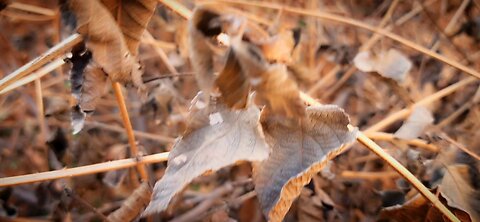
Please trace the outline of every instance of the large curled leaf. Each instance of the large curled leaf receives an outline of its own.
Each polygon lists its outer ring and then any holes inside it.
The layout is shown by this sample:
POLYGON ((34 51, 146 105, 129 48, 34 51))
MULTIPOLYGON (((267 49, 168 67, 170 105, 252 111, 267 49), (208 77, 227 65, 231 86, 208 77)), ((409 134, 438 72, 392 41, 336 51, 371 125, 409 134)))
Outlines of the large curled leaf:
POLYGON ((220 15, 213 9, 206 7, 198 7, 193 13, 193 15, 189 22, 189 26, 188 33, 190 60, 196 73, 195 76, 198 84, 200 88, 208 98, 213 89, 215 78, 214 74, 213 53, 208 39, 220 34, 222 30, 218 23, 216 25, 215 21, 220 15))
POLYGON ((266 159, 268 155, 268 149, 258 124, 259 114, 259 110, 255 107, 251 107, 241 111, 231 111, 221 107, 210 111, 209 106, 191 114, 192 119, 186 134, 177 140, 169 156, 168 165, 164 176, 155 185, 152 201, 143 214, 146 215, 164 210, 168 205, 173 196, 184 188, 191 181, 205 172, 211 170, 216 170, 239 161, 245 160, 250 161, 260 161, 266 159))
POLYGON ((268 159, 255 166, 254 171, 254 178, 255 188, 264 213, 270 221, 281 221, 287 212, 294 200, 300 193, 303 186, 309 183, 313 175, 321 170, 326 164, 330 160, 343 151, 340 147, 344 144, 354 141, 356 135, 356 131, 349 131, 347 127, 349 123, 349 119, 346 113, 341 109, 333 105, 320 105, 306 108, 306 117, 299 121, 293 120, 289 122, 265 112, 262 114, 261 121, 267 143, 272 147, 272 152, 268 159))
POLYGON ((154 12, 158 1, 156 0, 134 0, 136 1, 128 0, 102 0, 102 2, 105 6, 110 11, 112 15, 119 15, 120 17, 118 23, 123 34, 125 39, 126 44, 129 50, 133 55, 137 55, 138 48, 143 32, 146 30, 148 23, 154 12))
POLYGON ((222 94, 223 101, 230 107, 235 108, 243 108, 247 105, 247 100, 250 87, 246 76, 242 72, 240 65, 233 50, 230 50, 227 56, 227 60, 223 69, 220 74, 216 80, 216 84, 222 94))
POLYGON ((127 46, 126 42, 120 29, 117 24, 115 19, 105 7, 97 0, 91 0, 87 1, 81 0, 71 0, 68 7, 76 14, 78 27, 77 30, 86 40, 87 47, 92 53, 94 61, 108 74, 112 81, 117 81, 125 84, 132 83, 136 86, 142 88, 144 87, 141 78, 141 74, 140 66, 137 62, 127 46))
MULTIPOLYGON (((238 39, 232 43, 232 49, 234 52, 242 70, 242 72, 238 72, 237 75, 246 75, 250 85, 257 93, 257 97, 271 109, 273 113, 289 117, 298 117, 304 115, 304 105, 300 98, 300 93, 297 85, 295 81, 289 77, 285 64, 270 64, 266 61, 258 47, 250 43, 238 39)), ((239 84, 229 90, 231 91, 222 91, 222 94, 228 94, 232 91, 241 87, 245 83, 239 83, 239 84)))

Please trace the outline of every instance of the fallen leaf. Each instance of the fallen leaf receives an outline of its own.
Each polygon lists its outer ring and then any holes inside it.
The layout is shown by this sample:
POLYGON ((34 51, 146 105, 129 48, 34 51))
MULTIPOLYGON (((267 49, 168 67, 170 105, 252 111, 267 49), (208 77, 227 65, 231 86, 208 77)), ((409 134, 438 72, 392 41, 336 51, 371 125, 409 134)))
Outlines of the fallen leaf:
POLYGON ((441 214, 435 207, 431 206, 429 201, 420 194, 416 194, 413 198, 406 202, 402 205, 397 205, 389 207, 383 208, 380 214, 380 219, 386 219, 394 221, 409 221, 413 222, 434 221, 443 221, 441 214))
POLYGON ((284 217, 294 200, 300 193, 304 185, 308 184, 312 177, 324 167, 328 161, 332 159, 343 151, 342 145, 354 141, 356 137, 356 131, 350 132, 347 127, 349 123, 349 118, 345 112, 339 107, 332 105, 306 107, 306 117, 299 121, 294 120, 286 121, 285 119, 276 117, 267 112, 262 113, 261 121, 267 143, 272 147, 272 152, 268 159, 255 166, 254 171, 254 181, 256 190, 264 213, 268 218, 269 221, 281 221, 284 217))
POLYGON ((223 101, 231 108, 238 108, 240 109, 246 107, 248 95, 250 88, 247 77, 243 73, 234 51, 230 50, 228 54, 226 63, 220 74, 216 80, 216 84, 220 90, 223 101))
POLYGON ((260 45, 262 51, 266 59, 270 61, 275 61, 283 63, 287 63, 291 62, 292 54, 293 49, 295 44, 294 36, 292 31, 283 31, 271 37, 260 45))
POLYGON ((403 82, 407 74, 410 70, 412 66, 412 62, 402 53, 394 49, 391 49, 386 52, 382 52, 378 55, 372 55, 369 51, 364 51, 357 54, 353 60, 356 67, 360 70, 364 72, 377 72, 382 76, 396 80, 398 82, 403 82))
MULTIPOLYGON (((298 117, 303 115, 305 110, 304 105, 300 98, 300 94, 296 82, 289 77, 287 71, 285 64, 269 64, 263 56, 259 48, 252 44, 238 39, 232 43, 232 48, 241 67, 244 74, 248 77, 249 83, 257 93, 257 98, 271 109, 273 113, 289 117, 298 117)), ((231 91, 236 90, 244 84, 239 84, 232 88, 231 91)))
POLYGON ((396 131, 394 135, 398 138, 409 140, 418 138, 424 131, 426 127, 433 123, 434 119, 432 114, 426 107, 418 106, 414 108, 412 113, 403 125, 396 131))
POLYGON ((134 1, 128 0, 102 0, 102 2, 105 6, 110 11, 112 15, 119 15, 118 23, 125 39, 126 44, 131 54, 135 56, 137 55, 139 43, 141 39, 142 35, 146 29, 151 17, 154 14, 156 6, 158 2, 157 0, 138 0, 134 1))
POLYGON ((214 73, 213 52, 209 43, 209 39, 220 34, 223 28, 219 24, 215 24, 214 20, 221 16, 214 10, 207 7, 197 7, 193 13, 192 17, 189 22, 188 35, 190 60, 196 73, 195 76, 198 84, 200 88, 208 98, 213 89, 215 78, 214 73))
POLYGON ((151 188, 147 181, 138 186, 135 190, 123 203, 121 207, 113 212, 107 217, 108 221, 132 221, 140 215, 142 209, 146 207, 150 200, 151 194, 151 188))
POLYGON ((174 195, 180 191, 195 178, 210 170, 217 170, 225 166, 233 164, 238 161, 246 160, 251 161, 260 161, 267 158, 269 150, 265 142, 258 124, 259 114, 258 108, 254 107, 250 107, 245 110, 237 111, 231 111, 224 108, 220 105, 216 106, 221 106, 211 110, 209 106, 193 112, 190 117, 195 119, 189 121, 195 124, 190 124, 186 134, 177 140, 169 156, 167 169, 164 176, 155 185, 152 201, 143 214, 146 215, 162 211, 166 208, 174 195))
POLYGON ((126 84, 132 83, 141 89, 144 88, 141 77, 142 73, 139 65, 135 59, 134 55, 129 50, 121 30, 118 26, 115 19, 105 7, 97 0, 86 1, 80 0, 73 0, 69 2, 69 8, 75 13, 77 20, 77 31, 85 38, 87 47, 92 53, 94 61, 108 74, 112 81, 117 81, 126 84))
POLYGON ((448 206, 461 210, 467 213, 470 217, 472 222, 476 222, 480 221, 480 192, 474 189, 469 181, 470 181, 469 169, 468 165, 460 164, 453 165, 447 166, 441 183, 438 187, 441 194, 447 201, 448 206))

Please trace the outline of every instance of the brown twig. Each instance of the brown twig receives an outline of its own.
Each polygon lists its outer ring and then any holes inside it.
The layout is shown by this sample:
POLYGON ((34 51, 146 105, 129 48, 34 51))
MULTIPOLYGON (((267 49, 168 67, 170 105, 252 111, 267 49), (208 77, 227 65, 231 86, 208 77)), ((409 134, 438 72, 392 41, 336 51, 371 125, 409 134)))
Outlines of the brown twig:
POLYGON ((63 178, 67 178, 80 176, 104 172, 111 171, 133 167, 139 164, 148 164, 162 162, 167 161, 168 156, 170 152, 164 152, 151 155, 141 157, 140 159, 136 158, 123 159, 78 167, 38 173, 10 177, 0 178, 0 187, 4 187, 25 184, 45 181, 63 178))
POLYGON ((0 80, 0 92, 4 89, 10 84, 15 81, 27 75, 41 67, 49 62, 54 59, 62 55, 75 45, 82 41, 81 35, 77 34, 73 34, 64 40, 60 43, 51 48, 46 52, 31 61, 0 80))
MULTIPOLYGON (((130 147, 131 152, 134 157, 139 158, 141 155, 138 150, 135 139, 135 137, 129 116, 124 97, 122 93, 122 89, 120 83, 116 82, 112 83, 112 84, 115 95, 120 112, 123 124, 127 133, 127 135, 130 147)), ((148 181, 148 175, 144 165, 140 162, 138 162, 137 166, 136 166, 141 178, 144 182, 148 181)))

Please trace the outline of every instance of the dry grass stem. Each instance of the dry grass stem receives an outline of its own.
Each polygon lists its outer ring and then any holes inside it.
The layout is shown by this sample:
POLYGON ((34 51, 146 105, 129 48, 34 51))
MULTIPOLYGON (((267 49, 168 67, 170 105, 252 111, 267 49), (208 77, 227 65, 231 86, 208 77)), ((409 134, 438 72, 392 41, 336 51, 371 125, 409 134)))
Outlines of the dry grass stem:
POLYGON ((6 93, 19 87, 27 84, 38 79, 39 79, 47 74, 48 74, 59 67, 60 67, 65 63, 63 58, 59 58, 41 68, 25 77, 18 80, 12 83, 0 91, 0 95, 6 93))
MULTIPOLYGON (((120 112, 122 120, 124 124, 125 130, 126 130, 129 143, 131 152, 134 157, 139 158, 143 155, 139 153, 138 149, 136 144, 135 137, 131 123, 128 112, 125 102, 125 99, 122 92, 122 86, 117 82, 113 82, 112 85, 120 112)), ((148 174, 146 170, 144 165, 140 162, 138 162, 136 167, 143 181, 148 181, 148 174)))
POLYGON ((60 43, 51 48, 46 52, 31 61, 0 80, 0 91, 6 88, 10 84, 36 70, 44 65, 48 63, 52 60, 62 55, 75 45, 82 41, 81 35, 77 34, 73 34, 66 39, 60 43))
POLYGON ((159 153, 138 158, 134 157, 135 158, 124 159, 106 162, 84 166, 72 168, 67 168, 59 170, 43 172, 39 173, 16 176, 10 177, 0 178, 0 187, 4 187, 39 182, 58 179, 76 177, 81 176, 122 169, 133 167, 139 164, 149 164, 162 162, 167 161, 169 152, 165 152, 163 153, 159 153))

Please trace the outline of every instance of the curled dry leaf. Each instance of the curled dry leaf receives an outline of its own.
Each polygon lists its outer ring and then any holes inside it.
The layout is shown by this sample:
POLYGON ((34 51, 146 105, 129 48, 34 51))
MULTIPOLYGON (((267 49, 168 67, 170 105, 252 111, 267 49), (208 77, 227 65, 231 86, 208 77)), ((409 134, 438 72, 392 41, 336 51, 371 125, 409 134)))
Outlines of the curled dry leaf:
POLYGON ((448 206, 461 210, 467 213, 470 217, 471 221, 476 222, 480 221, 480 192, 474 189, 470 183, 471 179, 469 173, 469 165, 458 164, 454 165, 447 166, 441 183, 438 188, 442 196, 447 200, 448 206))
POLYGON ((108 221, 132 221, 139 216, 142 210, 146 207, 150 200, 151 194, 151 188, 148 182, 144 182, 137 188, 135 190, 124 202, 121 207, 112 213, 107 217, 108 221))
POLYGON ((106 8, 97 0, 86 1, 80 0, 71 0, 68 7, 73 11, 77 18, 77 30, 86 40, 87 47, 92 53, 94 61, 108 74, 112 81, 117 81, 125 84, 132 83, 137 87, 143 89, 140 66, 137 62, 127 46, 121 31, 114 18, 106 8))
POLYGON ((292 53, 295 43, 294 37, 292 31, 283 31, 269 38, 260 45, 261 49, 264 54, 265 58, 270 61, 275 61, 285 63, 290 63, 292 59, 292 53))
POLYGON ((110 11, 112 15, 119 15, 118 23, 125 39, 126 44, 129 50, 132 55, 137 55, 138 48, 142 35, 146 29, 151 17, 154 13, 158 0, 137 0, 133 1, 129 0, 102 0, 102 2, 105 6, 110 11))
POLYGON ((348 130, 349 118, 343 110, 333 105, 320 105, 306 108, 306 117, 299 121, 285 121, 285 119, 276 117, 267 112, 262 113, 261 121, 267 143, 272 147, 272 152, 268 159, 262 162, 254 167, 254 181, 256 190, 264 213, 268 218, 269 221, 281 221, 284 217, 294 200, 299 194, 304 185, 308 184, 314 174, 318 172, 325 166, 328 161, 332 159, 343 151, 342 145, 354 141, 356 136, 356 130, 352 132, 348 130))
POLYGON ((189 22, 188 35, 190 58, 193 68, 196 73, 195 77, 200 88, 204 93, 204 95, 208 98, 213 89, 215 78, 214 73, 213 52, 208 39, 220 34, 222 30, 220 25, 215 22, 221 16, 214 10, 207 7, 197 7, 193 13, 192 17, 189 22))
POLYGON ((190 115, 190 124, 186 134, 177 140, 169 156, 167 169, 164 176, 155 185, 152 201, 143 214, 146 215, 164 210, 168 205, 173 196, 184 188, 191 181, 205 172, 211 170, 217 170, 223 167, 242 160, 253 161, 260 161, 266 159, 268 155, 268 149, 258 124, 259 116, 259 110, 255 107, 250 107, 245 110, 237 111, 231 111, 221 107, 213 109, 211 105, 197 111, 193 111, 190 115))
POLYGON ((221 92, 223 101, 230 107, 240 109, 245 107, 247 103, 248 94, 250 89, 250 86, 246 76, 243 73, 234 51, 230 50, 227 56, 227 60, 224 67, 216 80, 216 84, 221 92))
POLYGON ((78 99, 77 100, 77 104, 72 110, 72 120, 71 124, 73 129, 73 134, 80 132, 84 125, 84 121, 86 117, 86 115, 91 113, 94 111, 99 100, 107 91, 108 87, 108 78, 101 68, 90 65, 86 67, 86 69, 83 78, 83 82, 78 99))
MULTIPOLYGON (((299 91, 296 82, 289 77, 285 64, 269 64, 264 58, 261 51, 253 44, 238 40, 233 42, 232 49, 234 52, 242 69, 242 73, 247 76, 249 84, 256 90, 258 99, 269 107, 273 113, 289 117, 298 117, 303 115, 305 110, 304 105, 301 100, 299 91)), ((240 87, 244 83, 240 83, 229 90, 234 90, 240 87)), ((222 93, 222 95, 231 92, 227 91, 222 93)))
POLYGON ((434 118, 431 112, 427 108, 420 106, 415 107, 412 113, 403 125, 395 132, 395 136, 399 138, 408 140, 411 139, 415 139, 419 137, 424 131, 426 127, 433 123, 434 118))
POLYGON ((405 79, 406 75, 410 70, 412 66, 412 62, 402 53, 394 49, 391 49, 386 52, 382 52, 378 55, 372 55, 370 52, 366 51, 358 53, 353 60, 356 67, 360 70, 364 72, 377 72, 382 76, 396 80, 397 82, 401 82, 405 79))

